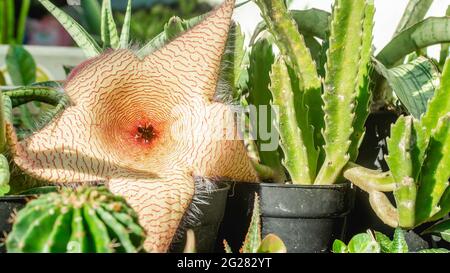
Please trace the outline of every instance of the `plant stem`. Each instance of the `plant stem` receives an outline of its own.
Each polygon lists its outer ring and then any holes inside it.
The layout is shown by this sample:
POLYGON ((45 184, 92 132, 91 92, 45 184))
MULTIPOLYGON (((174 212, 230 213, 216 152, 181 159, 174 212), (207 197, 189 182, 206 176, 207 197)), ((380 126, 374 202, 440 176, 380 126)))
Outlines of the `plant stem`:
POLYGON ((26 24, 28 14, 30 7, 30 0, 22 0, 22 4, 19 19, 17 29, 17 33, 16 40, 18 44, 23 44, 25 36, 26 24))

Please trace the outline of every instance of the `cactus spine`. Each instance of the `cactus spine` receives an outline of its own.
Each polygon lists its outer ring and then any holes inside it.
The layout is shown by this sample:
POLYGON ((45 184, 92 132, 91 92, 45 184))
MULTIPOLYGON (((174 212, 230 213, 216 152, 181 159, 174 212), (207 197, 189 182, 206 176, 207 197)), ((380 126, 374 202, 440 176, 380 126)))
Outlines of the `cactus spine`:
POLYGON ((8 252, 36 252, 57 253, 66 252, 87 253, 98 252, 102 253, 119 252, 140 252, 146 234, 138 223, 136 213, 127 205, 123 198, 114 195, 105 188, 83 187, 75 190, 65 189, 58 193, 50 193, 28 203, 25 208, 18 212, 12 231, 7 238, 6 245, 8 252))

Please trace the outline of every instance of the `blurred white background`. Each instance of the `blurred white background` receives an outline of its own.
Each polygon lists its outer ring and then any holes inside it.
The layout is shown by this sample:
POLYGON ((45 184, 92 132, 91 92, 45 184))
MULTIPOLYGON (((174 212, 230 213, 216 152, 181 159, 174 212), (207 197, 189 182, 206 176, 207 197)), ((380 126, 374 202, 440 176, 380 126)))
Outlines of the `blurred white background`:
MULTIPOLYGON (((379 50, 391 39, 404 10, 409 0, 375 0, 376 10, 374 36, 374 45, 379 50)), ((237 9, 236 9, 234 17, 241 25, 247 36, 251 35, 252 32, 257 23, 262 20, 259 15, 259 11, 257 6, 251 2, 237 9)), ((318 8, 330 11, 332 0, 293 0, 290 9, 297 9, 318 8)), ((450 4, 450 0, 435 0, 429 12, 428 16, 444 16, 447 8, 450 4)), ((430 55, 437 56, 438 52, 438 48, 430 49, 430 55)), ((220 4, 221 0, 214 0, 220 4)), ((244 1, 242 0, 237 0, 237 3, 244 1)))

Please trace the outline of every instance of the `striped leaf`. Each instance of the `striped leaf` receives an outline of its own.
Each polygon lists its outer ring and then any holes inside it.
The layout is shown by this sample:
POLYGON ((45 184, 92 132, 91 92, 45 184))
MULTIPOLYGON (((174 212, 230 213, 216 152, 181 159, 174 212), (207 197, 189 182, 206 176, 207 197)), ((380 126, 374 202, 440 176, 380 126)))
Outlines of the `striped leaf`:
POLYGON ((439 85, 440 78, 440 74, 438 69, 432 61, 424 57, 418 57, 418 58, 409 63, 395 67, 396 68, 387 69, 384 65, 377 61, 375 61, 377 70, 386 80, 395 93, 398 98, 412 116, 419 120, 427 109, 428 102, 433 96, 436 89, 439 85))
POLYGON ((131 14, 132 0, 128 0, 127 9, 126 8, 126 13, 122 27, 122 31, 121 32, 119 46, 121 49, 125 49, 129 47, 128 46, 130 39, 131 16, 131 14))
POLYGON ((89 35, 87 31, 78 23, 72 18, 54 5, 48 0, 39 0, 42 5, 58 20, 65 29, 71 36, 77 44, 84 52, 88 58, 98 56, 101 52, 99 45, 95 41, 93 37, 89 35))
POLYGON ((102 4, 101 15, 101 36, 103 44, 103 49, 110 48, 115 49, 119 47, 119 38, 116 25, 113 17, 111 5, 111 0, 103 0, 102 4))
POLYGON ((402 31, 389 42, 380 52, 375 58, 389 68, 394 66, 406 56, 413 52, 432 45, 450 42, 450 18, 446 17, 430 17, 402 31))

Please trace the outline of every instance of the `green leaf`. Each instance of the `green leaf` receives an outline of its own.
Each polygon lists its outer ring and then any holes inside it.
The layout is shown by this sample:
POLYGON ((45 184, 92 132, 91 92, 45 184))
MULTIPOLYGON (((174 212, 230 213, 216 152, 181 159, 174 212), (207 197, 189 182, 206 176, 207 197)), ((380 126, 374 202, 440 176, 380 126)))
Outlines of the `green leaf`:
POLYGON ((281 164, 281 157, 277 149, 269 149, 268 146, 272 141, 276 141, 276 146, 278 146, 278 139, 274 140, 270 138, 273 132, 269 129, 274 125, 275 114, 270 104, 272 97, 269 87, 270 83, 270 74, 272 66, 274 62, 274 55, 272 45, 267 39, 259 39, 252 47, 249 59, 247 89, 248 87, 248 96, 246 99, 249 104, 256 107, 258 120, 250 120, 255 123, 251 125, 256 145, 257 146, 260 163, 271 168, 275 172, 276 180, 283 183, 285 179, 283 166, 281 164), (259 120, 259 124, 255 122, 259 120), (261 122, 266 121, 265 124, 261 122))
POLYGON ((255 193, 253 211, 250 224, 249 229, 242 247, 240 252, 243 253, 256 253, 261 243, 261 235, 260 212, 260 207, 259 198, 258 194, 255 193))
POLYGON ((122 29, 120 37, 120 43, 119 41, 120 47, 121 49, 125 49, 128 48, 130 39, 131 16, 131 14, 132 0, 128 0, 128 2, 125 17, 123 22, 122 29))
POLYGON ((293 69, 299 81, 299 88, 302 92, 304 109, 308 109, 308 113, 300 113, 308 116, 308 123, 313 127, 302 126, 304 136, 313 134, 315 147, 307 147, 309 153, 315 149, 322 146, 323 140, 321 133, 323 126, 323 116, 321 92, 321 81, 317 71, 316 65, 306 44, 304 37, 299 33, 297 25, 283 2, 278 0, 256 0, 255 2, 260 8, 262 17, 264 18, 270 32, 275 39, 276 44, 280 51, 285 57, 285 61, 288 66, 293 69), (312 131, 307 133, 305 130, 312 131))
POLYGON ((426 221, 441 209, 438 205, 441 198, 449 185, 450 171, 450 112, 447 115, 441 118, 436 128, 433 132, 427 152, 426 161, 422 169, 422 175, 417 197, 416 213, 417 217, 417 223, 421 223, 426 221))
POLYGON ((441 254, 450 253, 450 250, 449 250, 442 248, 438 248, 436 249, 427 249, 421 250, 417 253, 421 253, 436 254, 441 254))
POLYGON ((405 10, 401 20, 398 25, 396 31, 394 35, 394 37, 400 32, 408 28, 421 21, 425 17, 433 2, 433 0, 410 0, 405 10))
POLYGON ((10 178, 9 163, 6 157, 2 154, 0 154, 0 197, 6 194, 10 191, 10 187, 9 184, 10 178))
POLYGON ((412 177, 414 177, 413 168, 416 164, 412 161, 416 159, 411 157, 411 152, 415 143, 414 138, 413 121, 412 117, 407 117, 401 116, 391 128, 391 136, 387 141, 389 155, 385 157, 387 163, 397 185, 394 194, 397 206, 400 226, 406 228, 414 227, 415 223, 415 206, 417 190, 416 184, 412 177))
POLYGON ((440 117, 447 115, 450 111, 450 60, 448 60, 445 65, 442 75, 440 84, 438 88, 437 88, 433 97, 429 103, 425 114, 421 120, 421 125, 425 127, 428 135, 431 135, 432 130, 436 128, 440 117))
POLYGON ((366 233, 362 233, 354 236, 350 241, 348 245, 348 249, 349 253, 380 253, 380 246, 378 243, 370 234, 366 233))
MULTIPOLYGON (((439 65, 441 69, 444 67, 446 61, 449 54, 450 47, 450 43, 442 43, 441 46, 440 56, 439 61, 439 65)), ((447 7, 446 16, 449 17, 450 17, 450 6, 447 7)))
POLYGON ((332 252, 335 253, 348 253, 348 248, 346 244, 340 240, 336 239, 333 244, 332 248, 332 252))
POLYGON ((406 56, 413 52, 432 45, 450 42, 450 18, 444 17, 431 17, 420 22, 409 28, 408 28, 401 32, 388 43, 379 53, 376 58, 388 68, 390 68, 394 66, 406 56))
POLYGON ((283 150, 284 154, 283 164, 289 172, 291 179, 294 184, 312 184, 314 175, 310 169, 308 152, 302 132, 298 125, 295 108, 294 97, 290 76, 285 62, 283 57, 279 57, 272 67, 271 76, 271 84, 270 89, 272 93, 273 100, 272 104, 276 114, 278 130, 281 140, 280 145, 283 150))
POLYGON ((390 251, 390 253, 408 253, 408 246, 406 242, 404 232, 401 228, 397 228, 394 233, 394 235, 390 251))
POLYGON ((268 234, 262 241, 257 251, 257 253, 286 253, 287 251, 286 247, 283 241, 277 236, 273 234, 268 234))
POLYGON ((355 103, 364 74, 362 70, 367 68, 367 53, 371 53, 367 43, 372 39, 366 32, 372 32, 372 27, 364 28, 372 24, 371 19, 373 11, 373 3, 365 1, 351 1, 337 0, 334 6, 332 16, 329 50, 327 55, 326 74, 323 97, 325 117, 325 130, 323 131, 325 159, 314 183, 321 185, 335 183, 340 176, 344 167, 350 159, 349 151, 353 132, 353 124, 355 120, 355 103))
POLYGON ((389 237, 384 234, 380 232, 374 231, 376 239, 380 246, 382 254, 383 253, 390 253, 390 251, 392 248, 392 244, 393 244, 389 237))
POLYGON ((32 84, 36 79, 36 64, 32 56, 24 47, 17 45, 10 45, 6 57, 6 62, 7 70, 11 78, 12 84, 17 86, 26 85, 32 84))
POLYGON ((382 74, 399 99, 411 115, 417 119, 420 119, 427 109, 428 102, 432 98, 435 91, 439 86, 440 74, 438 69, 431 60, 424 57, 418 57, 418 58, 409 63, 395 67, 391 69, 387 69, 384 65, 377 61, 375 61, 377 70, 382 74))
POLYGON ((450 219, 448 219, 437 223, 432 226, 424 231, 422 234, 431 234, 429 233, 439 234, 445 241, 450 242, 450 219))
POLYGON ((115 49, 119 47, 119 38, 116 25, 113 17, 111 5, 111 0, 103 0, 102 4, 101 15, 101 36, 103 43, 103 49, 110 48, 115 49))
POLYGON ((88 58, 97 56, 101 53, 101 49, 89 33, 78 23, 72 18, 65 13, 54 5, 48 0, 39 0, 40 3, 58 20, 65 29, 71 36, 77 44, 84 52, 88 58))

